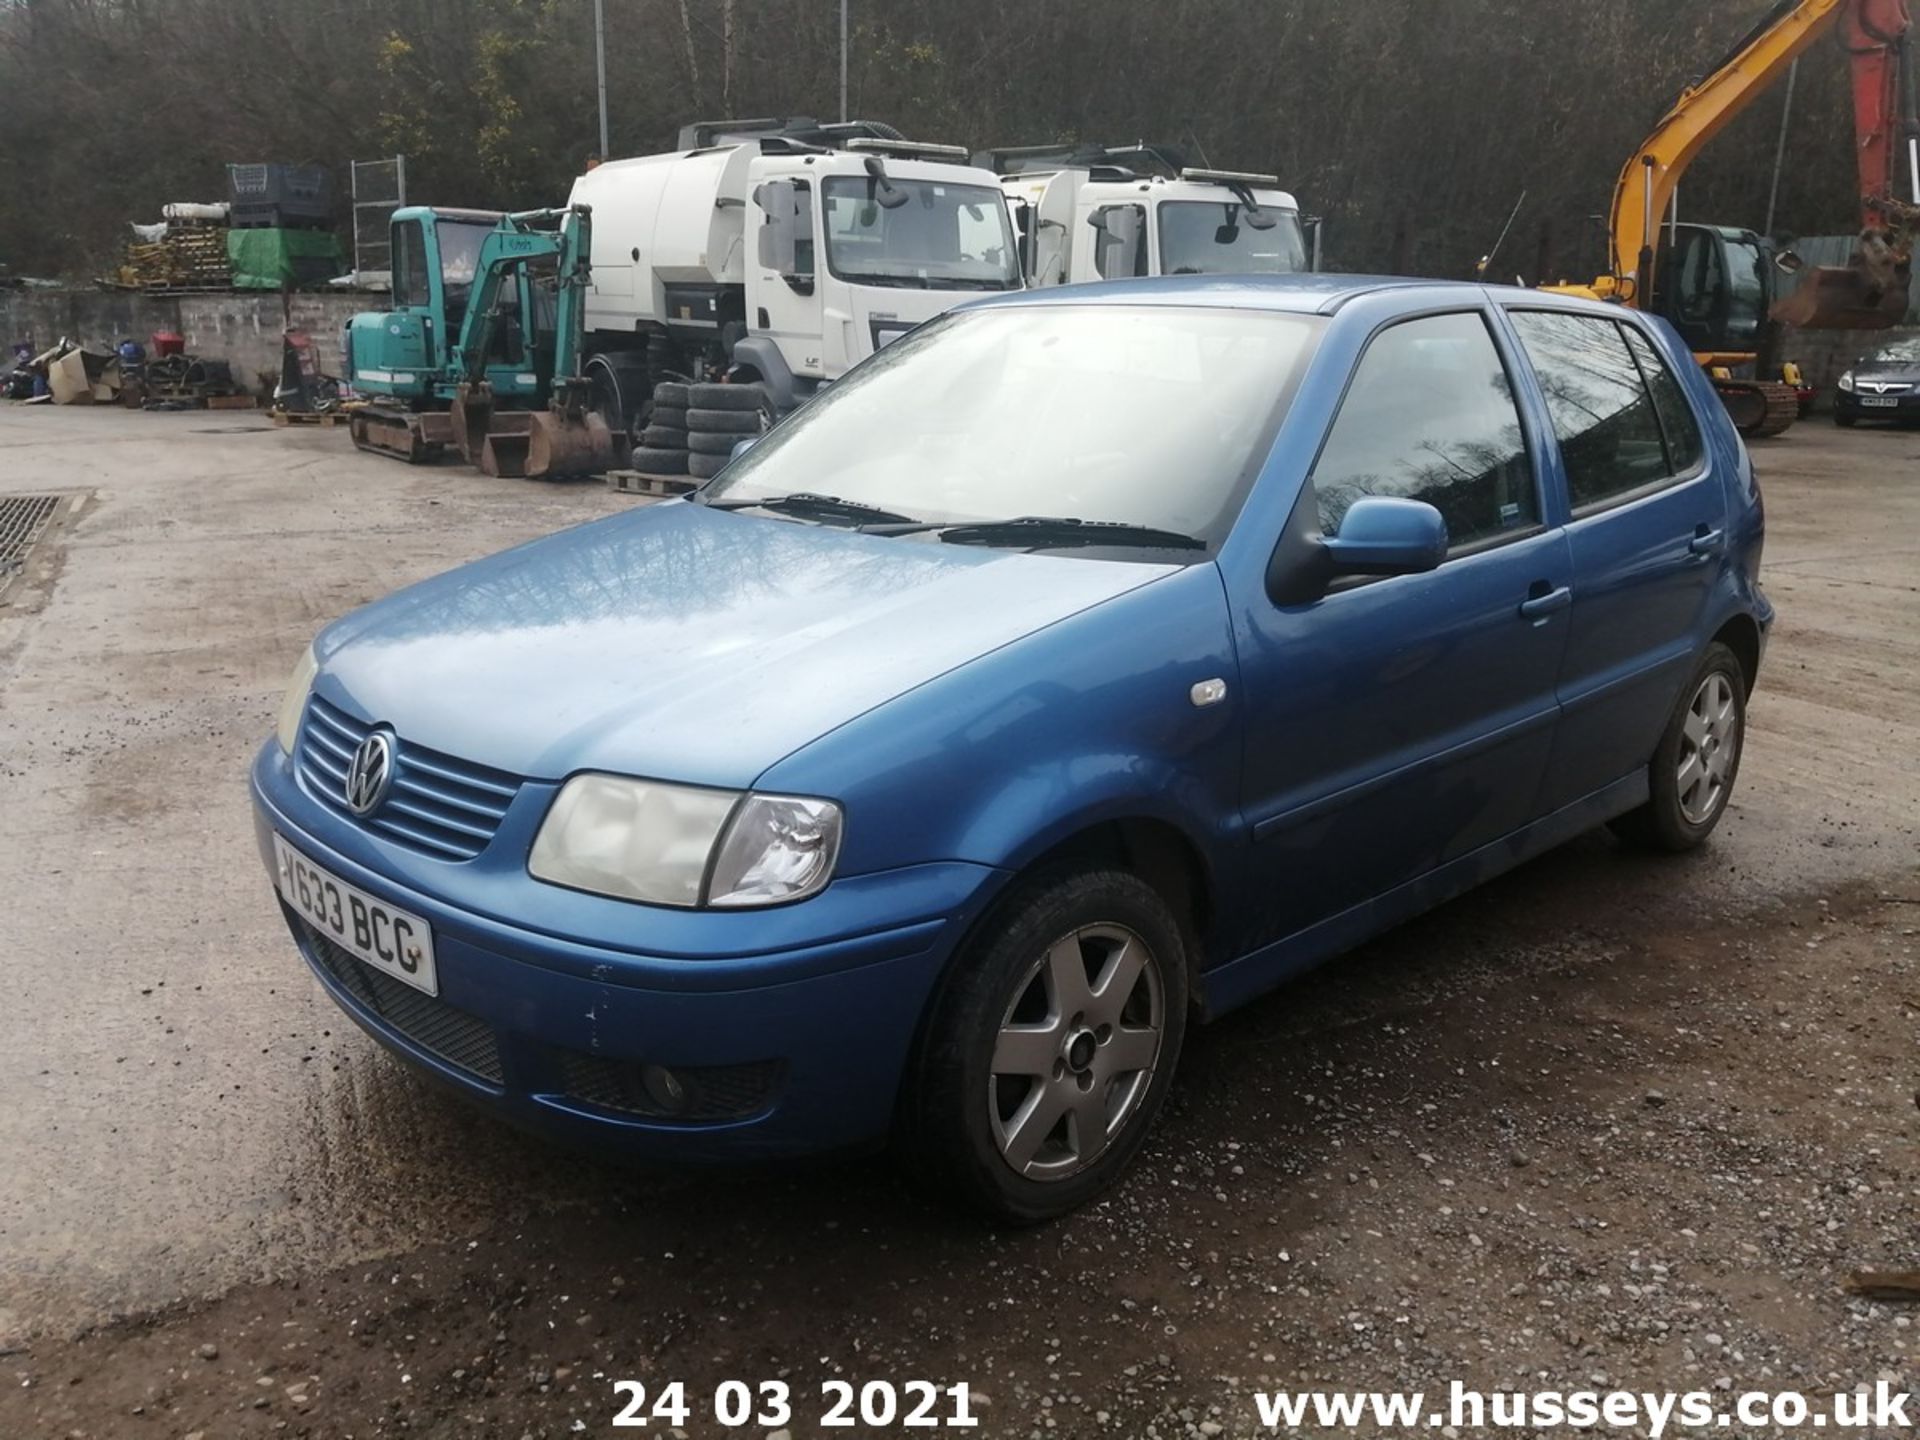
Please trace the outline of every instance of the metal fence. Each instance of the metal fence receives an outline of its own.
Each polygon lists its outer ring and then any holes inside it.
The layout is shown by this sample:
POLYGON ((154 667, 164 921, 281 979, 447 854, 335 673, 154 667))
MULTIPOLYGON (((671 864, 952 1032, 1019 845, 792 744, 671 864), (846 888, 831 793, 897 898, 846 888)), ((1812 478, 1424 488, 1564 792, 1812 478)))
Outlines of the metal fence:
POLYGON ((391 264, 390 225, 393 212, 406 204, 405 156, 395 156, 388 159, 352 162, 354 268, 356 281, 363 285, 373 282, 390 282, 391 264))

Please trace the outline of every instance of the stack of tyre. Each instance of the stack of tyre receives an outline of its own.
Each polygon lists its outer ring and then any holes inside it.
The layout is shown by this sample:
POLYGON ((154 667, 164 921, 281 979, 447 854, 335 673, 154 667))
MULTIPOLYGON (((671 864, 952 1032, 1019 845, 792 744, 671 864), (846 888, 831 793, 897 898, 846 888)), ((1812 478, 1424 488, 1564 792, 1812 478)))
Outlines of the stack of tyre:
POLYGON ((689 474, 688 408, 690 385, 677 382, 663 382, 655 386, 648 424, 638 435, 630 460, 632 467, 645 474, 675 476, 689 474))
POLYGON ((728 462, 738 442, 762 434, 768 403, 765 392, 759 385, 747 383, 710 383, 688 385, 688 407, 686 414, 689 475, 703 480, 715 476, 728 462))
POLYGON ((633 468, 644 473, 665 476, 686 475, 702 480, 714 477, 726 465, 739 441, 761 435, 770 406, 763 388, 754 384, 662 382, 655 387, 650 421, 640 433, 631 458, 633 468))

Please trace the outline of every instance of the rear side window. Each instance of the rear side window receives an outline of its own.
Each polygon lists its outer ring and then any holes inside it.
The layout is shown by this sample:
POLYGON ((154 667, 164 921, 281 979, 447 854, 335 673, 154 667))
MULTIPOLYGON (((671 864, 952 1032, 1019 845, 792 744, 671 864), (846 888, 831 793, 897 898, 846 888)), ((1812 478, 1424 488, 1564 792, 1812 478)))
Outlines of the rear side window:
POLYGON ((1669 471, 1676 475, 1684 474, 1700 463, 1704 453, 1704 442, 1694 413, 1677 378, 1647 338, 1637 328, 1622 326, 1623 330, 1651 393, 1667 446, 1669 471))
MULTIPOLYGON (((1512 315, 1544 392, 1562 455, 1572 506, 1576 514, 1664 483, 1677 472, 1670 460, 1661 417, 1637 359, 1618 323, 1602 317, 1543 311, 1519 311, 1512 315)), ((1684 408, 1684 397, 1675 393, 1674 400, 1684 408)))
POLYGON ((1409 320, 1380 333, 1363 355, 1313 474, 1322 534, 1335 536, 1348 507, 1365 495, 1408 497, 1434 505, 1446 519, 1450 544, 1456 549, 1532 528, 1540 518, 1536 486, 1507 372, 1481 314, 1470 312, 1409 320))

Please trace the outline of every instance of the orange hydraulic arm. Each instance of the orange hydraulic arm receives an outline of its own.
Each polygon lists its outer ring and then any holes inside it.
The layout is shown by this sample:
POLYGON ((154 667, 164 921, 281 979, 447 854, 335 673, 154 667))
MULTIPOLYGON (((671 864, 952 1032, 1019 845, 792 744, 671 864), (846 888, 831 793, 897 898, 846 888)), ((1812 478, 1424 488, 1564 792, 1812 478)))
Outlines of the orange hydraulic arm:
POLYGON ((1896 230, 1911 222, 1920 203, 1920 119, 1908 42, 1913 27, 1907 0, 1853 0, 1847 7, 1844 36, 1853 65, 1855 122, 1865 229, 1896 230), (1896 184, 1904 180, 1911 205, 1896 199, 1896 184))
POLYGON ((1863 204, 1868 228, 1893 229, 1915 210, 1893 197, 1894 160, 1903 138, 1911 145, 1920 141, 1899 132, 1912 126, 1912 117, 1900 115, 1907 39, 1912 28, 1907 0, 1784 0, 1705 79, 1686 90, 1626 164, 1617 183, 1612 209, 1612 274, 1596 281, 1595 292, 1637 305, 1650 296, 1661 221, 1682 175, 1702 148, 1836 24, 1843 21, 1854 70, 1856 123, 1863 204))

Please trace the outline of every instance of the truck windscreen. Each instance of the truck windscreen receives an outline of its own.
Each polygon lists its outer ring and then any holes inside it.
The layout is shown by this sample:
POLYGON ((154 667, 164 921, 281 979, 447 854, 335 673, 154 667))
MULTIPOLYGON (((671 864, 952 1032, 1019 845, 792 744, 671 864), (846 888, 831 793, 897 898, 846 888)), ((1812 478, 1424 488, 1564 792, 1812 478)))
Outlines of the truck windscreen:
POLYGON ((996 188, 897 178, 888 182, 905 196, 905 202, 889 208, 878 203, 872 178, 837 177, 827 179, 823 187, 827 255, 832 274, 849 283, 936 289, 1009 290, 1021 287, 1018 251, 1001 191, 996 188))
POLYGON ((1166 201, 1157 207, 1161 256, 1160 274, 1261 274, 1301 272, 1307 268, 1306 248, 1298 216, 1290 211, 1266 211, 1276 222, 1264 231, 1246 223, 1244 204, 1231 199, 1220 201, 1166 201))

